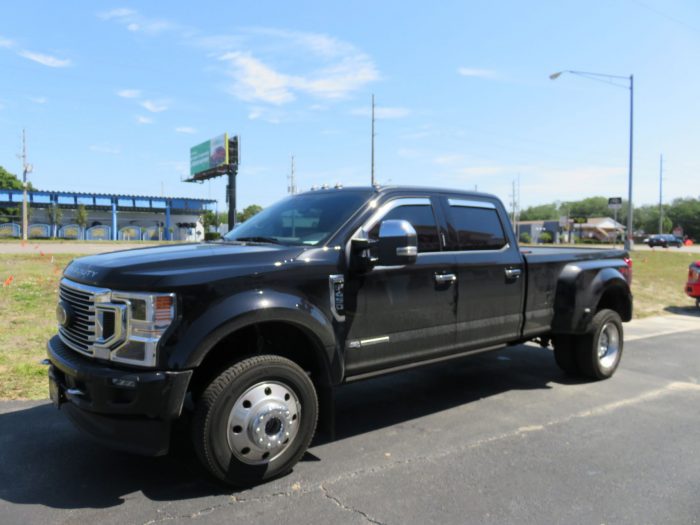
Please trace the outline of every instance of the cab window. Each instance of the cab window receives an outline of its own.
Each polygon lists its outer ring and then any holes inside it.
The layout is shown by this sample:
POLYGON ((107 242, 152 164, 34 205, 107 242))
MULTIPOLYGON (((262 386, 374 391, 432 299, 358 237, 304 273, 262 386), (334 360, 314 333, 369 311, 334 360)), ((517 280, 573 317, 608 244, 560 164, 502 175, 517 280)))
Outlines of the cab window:
POLYGON ((374 240, 378 239, 381 221, 388 220, 405 220, 409 222, 417 232, 418 252, 420 253, 440 251, 440 245, 436 220, 433 211, 432 206, 427 205, 402 205, 391 210, 369 231, 369 238, 374 240))
POLYGON ((453 205, 449 205, 451 222, 457 234, 457 245, 455 249, 459 251, 480 250, 499 250, 507 244, 506 236, 499 218, 496 209, 453 205))

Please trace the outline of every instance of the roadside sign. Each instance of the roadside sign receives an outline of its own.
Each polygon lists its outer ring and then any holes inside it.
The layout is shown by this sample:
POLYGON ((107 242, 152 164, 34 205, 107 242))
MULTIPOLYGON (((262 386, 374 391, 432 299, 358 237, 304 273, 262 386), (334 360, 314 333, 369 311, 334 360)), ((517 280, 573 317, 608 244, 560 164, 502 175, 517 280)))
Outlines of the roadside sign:
POLYGON ((623 198, 619 197, 608 198, 608 205, 609 209, 616 210, 618 210, 622 208, 622 199, 623 198))

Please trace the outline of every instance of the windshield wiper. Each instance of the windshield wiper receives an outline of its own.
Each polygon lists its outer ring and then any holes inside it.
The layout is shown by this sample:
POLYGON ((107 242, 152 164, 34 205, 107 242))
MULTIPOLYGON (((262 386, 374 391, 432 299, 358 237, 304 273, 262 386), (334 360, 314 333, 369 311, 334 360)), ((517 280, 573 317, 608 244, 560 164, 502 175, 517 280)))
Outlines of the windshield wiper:
POLYGON ((241 237, 230 240, 235 241, 240 241, 259 242, 263 243, 284 244, 275 237, 259 236, 251 236, 249 237, 241 237))

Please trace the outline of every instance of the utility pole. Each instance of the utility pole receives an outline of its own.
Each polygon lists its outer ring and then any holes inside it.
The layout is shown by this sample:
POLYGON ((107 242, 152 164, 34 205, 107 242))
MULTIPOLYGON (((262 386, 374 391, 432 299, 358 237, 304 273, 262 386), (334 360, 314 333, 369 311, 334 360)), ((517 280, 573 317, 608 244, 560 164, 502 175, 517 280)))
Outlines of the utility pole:
POLYGON ((290 182, 288 188, 288 192, 291 196, 297 193, 297 189, 295 179, 295 168, 294 155, 292 155, 291 158, 291 168, 290 177, 289 175, 290 182))
POLYGON ((515 231, 516 223, 516 209, 517 205, 516 198, 517 200, 516 187, 516 183, 515 179, 513 179, 512 184, 512 220, 513 228, 515 231))
POLYGON ((26 241, 28 238, 28 212, 27 175, 32 172, 32 166, 27 163, 26 138, 25 130, 23 128, 22 135, 22 155, 21 155, 23 170, 23 194, 22 217, 22 239, 26 241))
POLYGON ((375 185, 375 105, 374 94, 372 94, 371 129, 371 186, 374 187, 375 185))
POLYGON ((663 187, 663 156, 661 153, 660 157, 659 174, 659 234, 663 233, 662 229, 663 223, 663 209, 662 204, 663 200, 662 199, 663 195, 662 191, 663 187))

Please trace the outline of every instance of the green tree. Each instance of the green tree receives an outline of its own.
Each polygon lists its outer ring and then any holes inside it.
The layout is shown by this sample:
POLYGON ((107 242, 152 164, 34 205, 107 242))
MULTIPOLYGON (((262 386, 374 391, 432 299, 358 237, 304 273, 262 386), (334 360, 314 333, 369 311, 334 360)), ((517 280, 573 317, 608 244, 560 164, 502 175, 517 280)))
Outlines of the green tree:
MULTIPOLYGON (((0 189, 11 189, 22 190, 22 183, 15 175, 10 173, 0 166, 0 189)), ((19 218, 19 208, 15 207, 8 208, 0 207, 0 222, 11 222, 14 217, 19 218)))
POLYGON ((227 224, 228 220, 227 213, 223 212, 216 213, 211 210, 206 210, 202 215, 202 223, 206 233, 212 228, 218 228, 220 224, 227 224))
POLYGON ((553 242, 553 238, 552 234, 548 231, 543 231, 539 236, 539 241, 543 243, 551 243, 553 242))
POLYGON ((700 240, 700 200, 693 198, 679 198, 674 200, 668 210, 667 216, 672 221, 673 227, 679 226, 684 229, 684 234, 696 240, 700 240))
MULTIPOLYGON (((23 190, 23 183, 17 176, 9 172, 0 165, 0 189, 23 190)), ((14 207, 8 208, 0 207, 0 222, 7 222, 13 219, 21 222, 21 212, 19 207, 14 207)), ((26 187, 30 191, 34 191, 35 189, 30 182, 26 187)))
POLYGON ((14 189, 21 190, 23 186, 22 185, 22 181, 15 175, 9 172, 0 165, 0 189, 14 189))
POLYGON ((83 204, 77 206, 75 217, 76 224, 78 224, 82 230, 84 238, 86 228, 88 223, 88 212, 83 204))
POLYGON ((565 205, 569 211, 569 216, 574 217, 613 217, 613 210, 608 209, 608 198, 600 196, 586 198, 578 201, 567 202, 565 205))
POLYGON ((262 211, 262 207, 256 204, 253 204, 246 207, 243 211, 236 214, 236 220, 238 224, 244 222, 261 211, 262 211))
POLYGON ((56 226, 60 226, 63 216, 63 210, 54 202, 49 209, 49 215, 51 224, 56 226))
POLYGON ((555 202, 550 204, 547 204, 529 207, 521 211, 520 216, 520 220, 524 221, 545 220, 557 220, 561 214, 558 206, 555 202))
POLYGON ((54 202, 49 209, 49 217, 51 222, 52 228, 52 237, 57 237, 59 228, 63 217, 63 210, 54 202))
POLYGON ((205 232, 209 231, 211 227, 215 227, 218 226, 217 218, 215 213, 211 210, 206 210, 202 215, 202 222, 205 232))

